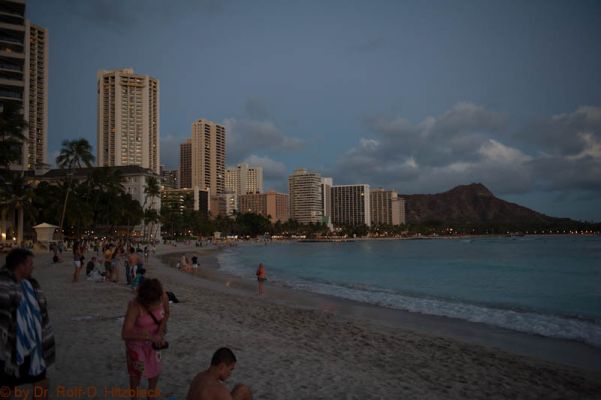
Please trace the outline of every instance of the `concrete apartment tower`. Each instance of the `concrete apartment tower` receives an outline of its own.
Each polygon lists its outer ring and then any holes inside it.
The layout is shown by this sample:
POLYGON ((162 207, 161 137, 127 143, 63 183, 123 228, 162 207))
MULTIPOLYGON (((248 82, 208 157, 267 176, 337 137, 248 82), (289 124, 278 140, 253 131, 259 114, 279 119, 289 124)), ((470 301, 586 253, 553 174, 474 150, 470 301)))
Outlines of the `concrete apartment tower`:
POLYGON ((310 172, 305 169, 296 169, 288 178, 290 210, 290 218, 294 219, 303 224, 314 223, 319 223, 323 222, 323 209, 321 189, 321 177, 319 173, 314 172, 310 172))
POLYGON ((370 200, 372 224, 375 225, 398 225, 405 224, 405 200, 398 196, 397 192, 391 190, 377 189, 372 189, 370 192, 370 200))
POLYGON ((361 184, 355 185, 338 185, 332 186, 332 221, 334 225, 339 226, 346 225, 355 226, 364 224, 371 227, 370 189, 369 185, 361 184))
POLYGON ((378 189, 373 189, 370 191, 371 221, 373 225, 401 225, 405 224, 405 199, 399 197, 398 193, 392 190, 378 189))
POLYGON ((25 161, 27 169, 43 169, 48 163, 48 69, 48 34, 46 29, 28 22, 26 27, 28 50, 26 56, 26 63, 29 67, 28 81, 26 86, 28 93, 28 105, 25 109, 28 123, 28 132, 27 145, 25 151, 25 161))
POLYGON ((225 189, 226 193, 235 193, 239 195, 254 193, 263 193, 263 171, 262 167, 254 167, 247 164, 240 164, 235 167, 227 168, 225 172, 225 189))
POLYGON ((192 189, 192 140, 187 138, 186 142, 180 144, 180 155, 179 178, 180 176, 179 184, 179 188, 183 188, 192 189))
POLYGON ((33 170, 42 168, 47 163, 48 121, 48 35, 47 30, 31 23, 25 19, 26 0, 0 0, 0 107, 9 103, 17 105, 22 111, 23 117, 28 123, 28 127, 24 133, 26 139, 24 144, 21 148, 21 160, 12 168, 33 170))
POLYGON ((274 223, 278 221, 285 222, 289 219, 289 196, 286 194, 270 191, 266 193, 251 193, 238 196, 239 202, 239 208, 241 213, 249 212, 269 217, 271 222, 274 223))
POLYGON ((221 197, 225 192, 225 127, 207 120, 199 119, 192 124, 191 150, 191 162, 192 172, 191 176, 193 188, 197 187, 201 190, 208 190, 210 194, 210 209, 211 215, 225 214, 225 200, 221 197))
POLYGON ((333 178, 329 177, 322 177, 321 182, 321 197, 323 212, 323 220, 328 226, 330 230, 333 228, 332 221, 332 194, 333 178))
POLYGON ((159 81, 147 75, 135 74, 132 68, 98 72, 97 79, 98 110, 97 115, 97 166, 114 166, 137 165, 151 170, 160 175, 159 81))

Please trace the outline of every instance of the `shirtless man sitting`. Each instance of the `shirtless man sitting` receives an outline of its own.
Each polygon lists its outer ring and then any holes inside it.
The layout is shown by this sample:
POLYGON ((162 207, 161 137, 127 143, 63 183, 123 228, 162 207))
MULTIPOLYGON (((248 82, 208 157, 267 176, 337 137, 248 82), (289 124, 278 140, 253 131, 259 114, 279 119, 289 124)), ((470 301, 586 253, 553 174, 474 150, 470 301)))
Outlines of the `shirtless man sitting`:
POLYGON ((236 385, 230 394, 227 388, 223 383, 231 374, 235 367, 236 359, 234 353, 229 349, 224 347, 217 350, 212 357, 211 364, 208 369, 197 374, 194 378, 190 386, 187 396, 187 400, 252 400, 252 394, 250 390, 247 386, 240 384, 236 385))

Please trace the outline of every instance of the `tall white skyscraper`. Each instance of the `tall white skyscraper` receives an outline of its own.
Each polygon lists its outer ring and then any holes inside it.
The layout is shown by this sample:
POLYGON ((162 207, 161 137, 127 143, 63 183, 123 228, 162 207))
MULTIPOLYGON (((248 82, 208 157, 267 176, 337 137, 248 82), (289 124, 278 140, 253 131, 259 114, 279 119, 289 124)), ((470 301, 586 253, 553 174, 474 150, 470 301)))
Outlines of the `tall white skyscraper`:
POLYGON ((391 190, 377 189, 371 189, 370 194, 371 220, 373 225, 398 225, 405 224, 405 200, 398 196, 397 192, 391 190))
POLYGON ((122 70, 99 71, 97 77, 98 102, 97 123, 97 166, 113 166, 136 165, 150 169, 156 173, 160 173, 159 87, 159 81, 147 75, 134 74, 133 68, 120 69, 122 70))
POLYGON ((263 171, 262 167, 254 167, 247 164, 240 164, 235 167, 227 168, 225 174, 225 191, 231 193, 235 193, 239 195, 254 193, 263 193, 263 171))
POLYGON ((288 178, 290 208, 290 219, 294 219, 303 224, 314 223, 319 223, 323 222, 323 208, 321 188, 321 178, 320 173, 310 172, 305 169, 297 169, 288 178))

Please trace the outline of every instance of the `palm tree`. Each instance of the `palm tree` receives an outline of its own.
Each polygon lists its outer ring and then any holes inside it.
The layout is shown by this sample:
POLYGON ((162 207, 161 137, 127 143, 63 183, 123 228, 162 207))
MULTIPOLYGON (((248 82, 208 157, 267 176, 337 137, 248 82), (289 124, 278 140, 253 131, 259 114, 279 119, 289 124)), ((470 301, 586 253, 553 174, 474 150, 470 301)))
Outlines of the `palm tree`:
POLYGON ((81 139, 71 141, 67 140, 63 141, 61 150, 59 155, 56 159, 57 165, 62 169, 66 169, 68 170, 66 178, 68 182, 60 223, 61 233, 63 226, 68 200, 69 194, 71 187, 73 171, 76 168, 82 168, 82 163, 87 167, 91 167, 91 166, 95 159, 91 152, 91 146, 86 139, 81 138, 81 139))
MULTIPOLYGON (((34 195, 34 189, 23 175, 15 174, 9 182, 3 182, 1 194, 1 204, 3 209, 2 216, 3 224, 7 217, 7 211, 11 209, 16 211, 18 216, 17 229, 17 243, 21 244, 23 241, 24 215, 32 212, 32 202, 34 195)), ((5 232, 4 226, 2 231, 5 232)))
POLYGON ((27 127, 27 123, 24 119, 21 107, 16 103, 5 103, 0 106, 0 166, 8 171, 9 165, 21 159, 21 147, 26 138, 24 131, 27 127))
POLYGON ((148 224, 153 224, 159 221, 158 212, 154 209, 155 199, 160 196, 160 187, 158 179, 152 176, 147 178, 146 185, 144 189, 145 197, 143 208, 146 213, 144 230, 145 230, 144 236, 146 237, 146 232, 148 232, 148 236, 147 240, 149 240, 152 232, 152 226, 147 230, 148 224), (149 198, 150 200, 150 204, 147 211, 146 209, 146 205, 149 198))
MULTIPOLYGON (((28 196, 20 197, 27 186, 19 186, 26 183, 22 173, 15 172, 10 170, 10 165, 21 161, 23 144, 26 139, 24 132, 27 126, 22 113, 22 108, 16 103, 7 102, 0 105, 0 196, 2 199, 2 207, 1 218, 2 232, 6 234, 6 224, 9 210, 18 211, 19 231, 18 238, 20 242, 23 238, 23 210, 19 208, 22 200, 25 201, 28 196)), ((14 222, 14 214, 12 218, 14 222)))

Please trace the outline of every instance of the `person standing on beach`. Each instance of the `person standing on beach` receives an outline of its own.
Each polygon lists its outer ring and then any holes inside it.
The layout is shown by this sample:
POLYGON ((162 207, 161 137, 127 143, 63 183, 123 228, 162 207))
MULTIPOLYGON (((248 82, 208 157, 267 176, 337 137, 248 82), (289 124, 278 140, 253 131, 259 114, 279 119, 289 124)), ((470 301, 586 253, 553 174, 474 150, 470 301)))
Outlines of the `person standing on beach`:
POLYGON ((160 349, 166 345, 164 338, 166 332, 169 315, 169 305, 168 298, 158 279, 145 279, 138 288, 136 297, 129 302, 122 329, 122 336, 126 344, 127 367, 130 379, 130 389, 136 390, 139 386, 142 378, 148 378, 148 389, 155 391, 157 387, 159 377, 161 370, 160 349))
POLYGON ((258 295, 260 296, 264 294, 264 283, 267 279, 266 274, 266 270, 263 263, 260 263, 256 273, 257 278, 258 282, 258 295))
POLYGON ((192 266, 186 254, 182 255, 182 256, 180 260, 180 267, 183 272, 191 272, 192 270, 192 266))
POLYGON ((84 259, 83 252, 83 247, 84 246, 80 245, 77 241, 73 243, 74 271, 72 282, 77 282, 82 268, 84 259))
POLYGON ((231 393, 223 383, 231 374, 235 367, 236 358, 233 352, 228 348, 222 347, 215 352, 211 360, 211 363, 208 369, 197 374, 192 381, 187 396, 187 400, 252 400, 252 392, 246 385, 240 384, 236 385, 231 393))
POLYGON ((112 244, 108 244, 103 254, 104 258, 105 277, 108 281, 112 281, 113 271, 113 266, 112 261, 114 253, 112 244))
POLYGON ((140 260, 138 255, 135 251, 134 247, 129 247, 129 254, 127 260, 125 264, 126 274, 127 283, 130 284, 134 278, 139 263, 140 265, 140 260))
POLYGON ((46 377, 47 368, 55 361, 55 343, 47 309, 47 301, 39 284, 32 276, 33 268, 33 253, 27 249, 17 248, 10 251, 7 256, 5 265, 0 270, 0 389, 7 387, 10 391, 6 397, 10 397, 17 386, 28 384, 34 384, 33 393, 37 394, 36 398, 47 398, 48 379, 46 377))

